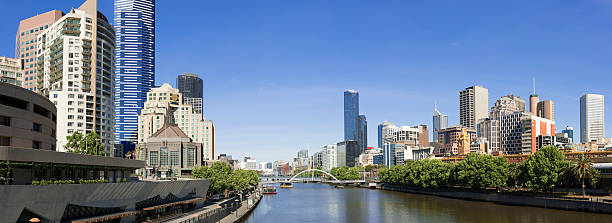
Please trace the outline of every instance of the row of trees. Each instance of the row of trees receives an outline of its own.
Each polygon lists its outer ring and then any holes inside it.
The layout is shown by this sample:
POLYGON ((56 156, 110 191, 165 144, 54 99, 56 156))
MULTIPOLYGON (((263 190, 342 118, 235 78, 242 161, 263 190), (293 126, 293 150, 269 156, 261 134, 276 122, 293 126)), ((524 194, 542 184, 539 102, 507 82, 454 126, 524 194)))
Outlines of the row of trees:
POLYGON ((427 188, 437 188, 443 186, 468 186, 474 189, 514 187, 524 187, 536 191, 550 191, 556 187, 582 187, 584 192, 584 186, 596 187, 599 177, 599 172, 593 168, 589 159, 583 156, 576 160, 566 160, 562 152, 553 146, 542 148, 523 162, 510 164, 504 158, 472 153, 468 154, 465 159, 457 163, 444 163, 440 160, 428 159, 408 162, 404 165, 397 165, 390 168, 381 170, 379 174, 380 180, 385 183, 405 185, 427 188))
POLYGON ((360 175, 359 172, 363 169, 360 167, 350 167, 344 166, 342 167, 335 167, 330 170, 330 174, 337 178, 339 180, 356 180, 360 179, 360 175))
POLYGON ((192 174, 194 178, 206 178, 211 180, 209 190, 212 194, 225 193, 230 191, 245 190, 249 185, 253 186, 257 185, 259 181, 259 177, 256 171, 252 170, 233 170, 232 165, 222 162, 216 162, 210 167, 194 167, 192 174))

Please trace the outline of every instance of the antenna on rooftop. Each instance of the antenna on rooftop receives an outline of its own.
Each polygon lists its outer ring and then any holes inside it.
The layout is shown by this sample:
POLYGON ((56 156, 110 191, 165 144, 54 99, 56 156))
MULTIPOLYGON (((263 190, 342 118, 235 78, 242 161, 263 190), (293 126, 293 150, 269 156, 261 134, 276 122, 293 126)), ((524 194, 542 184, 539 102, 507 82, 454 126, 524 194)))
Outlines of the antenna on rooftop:
POLYGON ((535 95, 536 94, 535 91, 535 77, 532 77, 532 94, 535 95))

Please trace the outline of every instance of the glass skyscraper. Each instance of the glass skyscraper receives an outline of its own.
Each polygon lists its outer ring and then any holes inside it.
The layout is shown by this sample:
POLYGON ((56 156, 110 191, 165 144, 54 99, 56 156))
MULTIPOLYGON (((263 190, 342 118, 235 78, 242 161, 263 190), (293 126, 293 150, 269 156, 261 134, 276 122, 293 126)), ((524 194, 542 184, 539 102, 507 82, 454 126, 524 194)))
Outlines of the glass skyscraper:
POLYGON ((136 142, 137 138, 138 116, 146 100, 148 91, 154 86, 155 76, 155 50, 155 0, 115 0, 114 5, 114 20, 116 39, 115 61, 116 66, 115 89, 115 143, 126 142, 136 142))
POLYGON ((432 136, 433 142, 437 142, 438 140, 438 133, 439 131, 448 127, 448 116, 441 113, 437 110, 437 106, 434 110, 433 121, 433 134, 432 136))
POLYGON ((359 135, 359 93, 354 90, 348 90, 344 92, 344 140, 353 140, 358 141, 359 135))
POLYGON ((367 149, 367 123, 366 116, 364 115, 359 115, 359 135, 358 142, 362 153, 366 151, 367 149))
POLYGON ((365 115, 359 115, 359 93, 354 90, 348 90, 344 92, 344 140, 347 141, 352 140, 357 142, 359 148, 363 153, 367 148, 367 121, 365 115))
POLYGON ((182 74, 177 77, 177 86, 179 91, 183 96, 183 103, 192 105, 195 113, 202 114, 203 110, 203 79, 199 78, 197 74, 187 73, 182 74))

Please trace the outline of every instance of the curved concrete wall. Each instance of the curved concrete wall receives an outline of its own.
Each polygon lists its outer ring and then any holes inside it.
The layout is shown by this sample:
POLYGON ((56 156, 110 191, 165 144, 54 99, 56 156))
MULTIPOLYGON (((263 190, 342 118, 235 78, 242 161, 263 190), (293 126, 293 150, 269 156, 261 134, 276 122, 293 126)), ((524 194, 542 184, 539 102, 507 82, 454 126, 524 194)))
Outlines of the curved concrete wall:
POLYGON ((171 194, 180 197, 184 197, 190 193, 195 191, 195 197, 205 197, 210 184, 210 179, 196 180, 153 182, 112 183, 94 184, 35 185, 0 185, 0 222, 16 222, 24 208, 54 222, 60 222, 66 205, 70 204, 94 207, 114 207, 127 206, 126 211, 135 210, 135 206, 136 202, 142 201, 159 195, 162 199, 171 194))

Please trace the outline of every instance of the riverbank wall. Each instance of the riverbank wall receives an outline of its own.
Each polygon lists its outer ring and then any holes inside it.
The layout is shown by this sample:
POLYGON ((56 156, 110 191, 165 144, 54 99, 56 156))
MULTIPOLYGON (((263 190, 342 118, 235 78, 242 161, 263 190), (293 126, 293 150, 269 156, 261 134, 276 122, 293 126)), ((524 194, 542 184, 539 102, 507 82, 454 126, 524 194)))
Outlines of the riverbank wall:
POLYGON ((468 200, 479 201, 484 201, 508 205, 514 205, 538 207, 574 211, 578 211, 599 213, 612 214, 612 201, 608 202, 601 201, 581 200, 573 200, 561 198, 516 195, 496 192, 484 192, 460 191, 449 189, 427 189, 404 186, 383 184, 379 184, 376 188, 378 189, 392 191, 419 194, 430 195, 442 197, 468 200))
POLYGON ((243 220, 244 219, 256 208, 260 201, 262 196, 261 192, 257 192, 252 194, 252 204, 249 204, 249 199, 242 201, 241 206, 232 213, 231 213, 219 221, 221 223, 237 223, 243 220))

